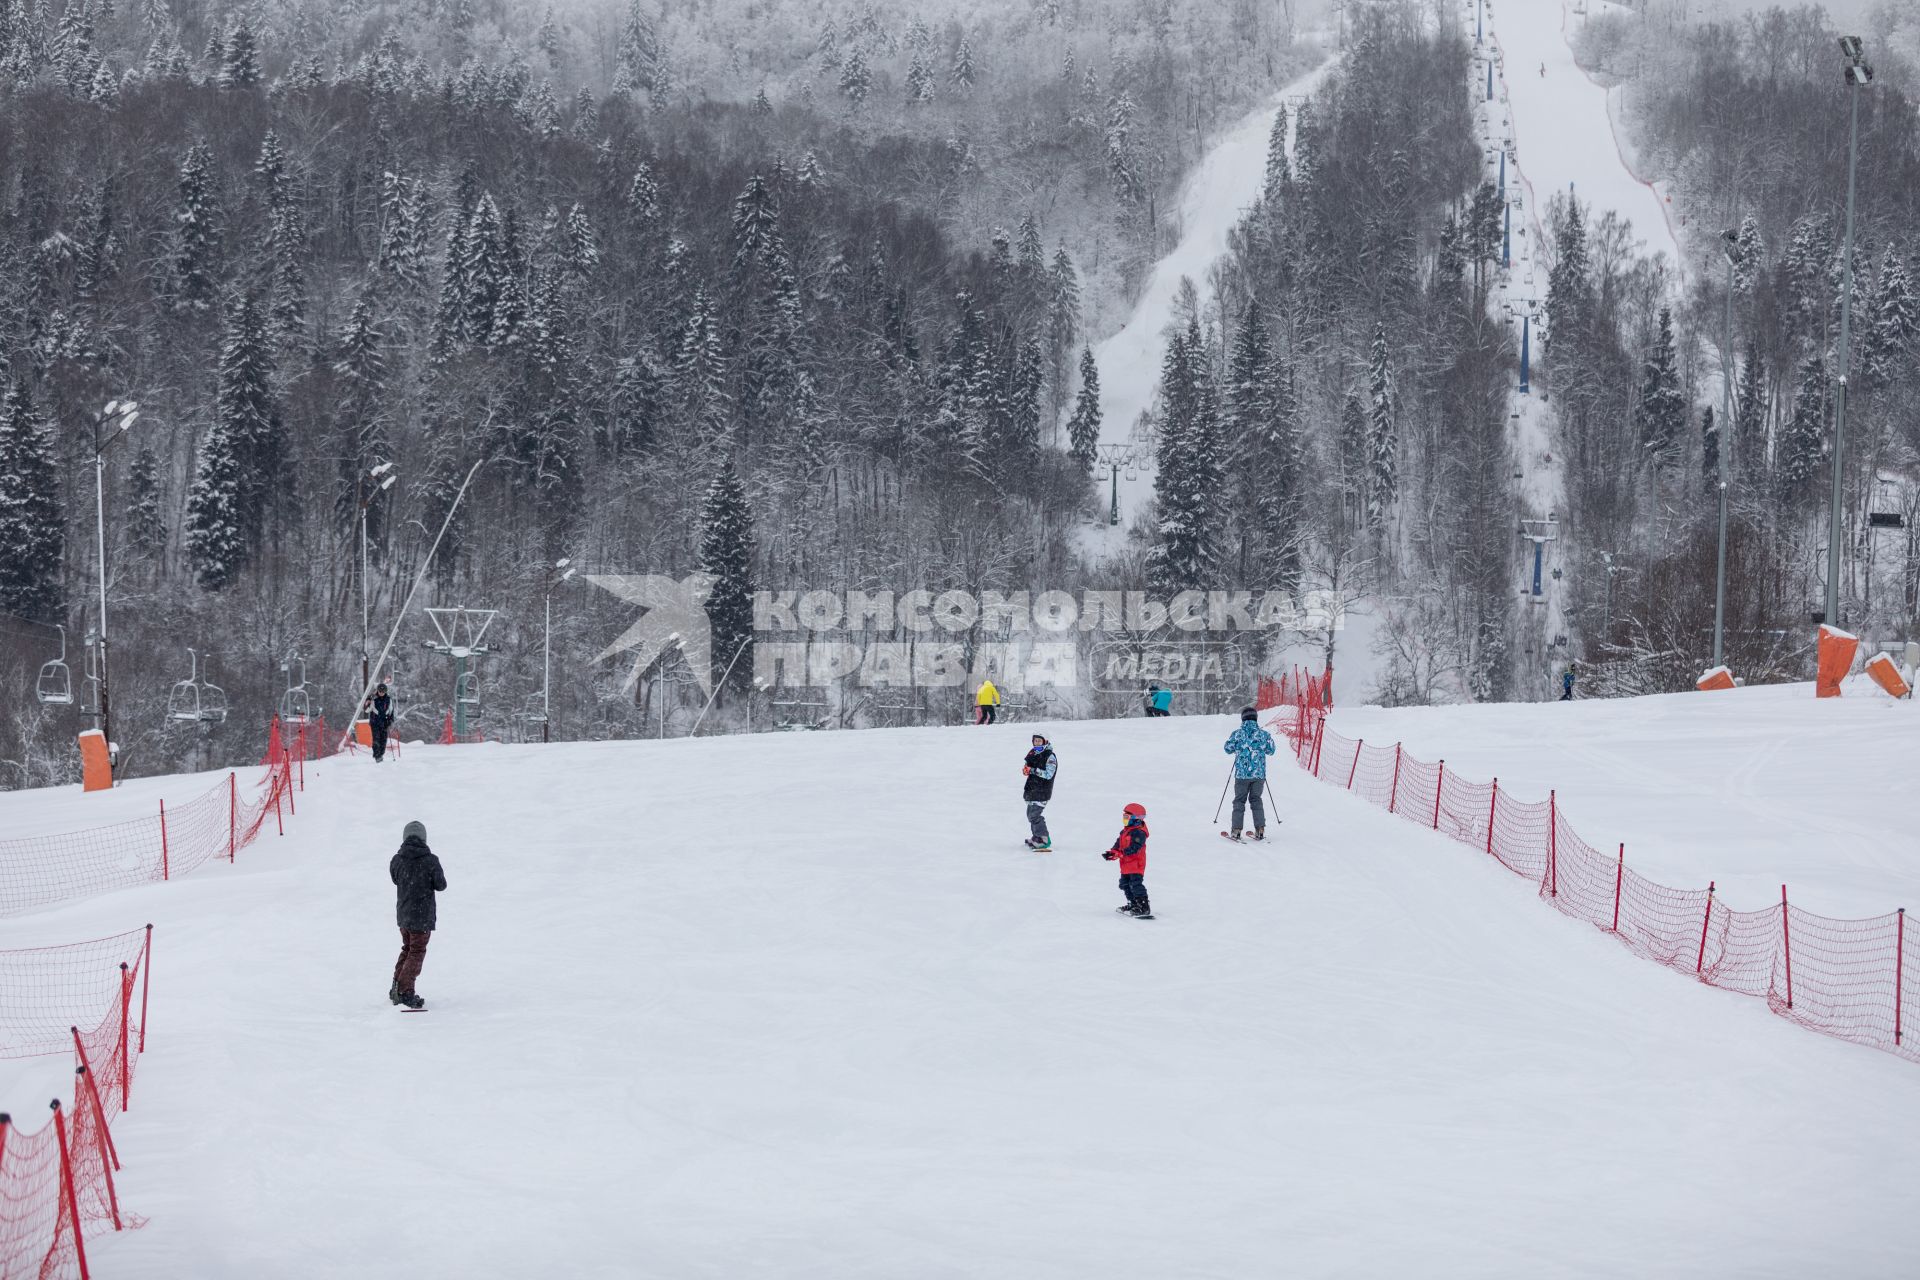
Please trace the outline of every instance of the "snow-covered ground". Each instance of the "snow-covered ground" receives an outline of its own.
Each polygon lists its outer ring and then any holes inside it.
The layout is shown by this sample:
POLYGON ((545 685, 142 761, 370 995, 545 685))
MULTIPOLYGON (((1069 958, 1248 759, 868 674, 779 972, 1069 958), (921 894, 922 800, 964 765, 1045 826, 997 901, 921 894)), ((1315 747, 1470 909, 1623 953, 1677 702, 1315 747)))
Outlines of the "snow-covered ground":
MULTIPOLYGON (((1093 347, 1101 385, 1102 444, 1123 445, 1134 439, 1138 419, 1154 402, 1165 349, 1164 329, 1171 322, 1182 279, 1191 279, 1204 300, 1208 295, 1207 272, 1227 251, 1230 232, 1258 197, 1264 180, 1267 147, 1276 113, 1287 101, 1311 94, 1335 64, 1332 58, 1288 84, 1222 134, 1185 180, 1178 202, 1180 241, 1155 264, 1124 327, 1093 347)), ((1120 525, 1097 525, 1089 530, 1093 545, 1111 552, 1119 547, 1127 530, 1152 493, 1152 452, 1141 446, 1141 465, 1130 480, 1123 475, 1119 485, 1120 525)))
POLYGON ((1811 683, 1759 687, 1720 694, 1687 693, 1635 699, 1434 709, 1361 707, 1336 711, 1332 728, 1376 744, 1403 741, 1408 751, 1479 781, 1498 776, 1503 790, 1533 800, 1555 787, 1568 820, 1593 846, 1609 850, 1624 840, 1629 862, 1657 880, 1688 889, 1716 879, 1723 899, 1736 909, 1759 909, 1777 901, 1782 882, 1805 910, 1834 917, 1876 916, 1902 906, 1920 906, 1920 857, 1915 854, 1912 778, 1920 750, 1920 707, 1887 698, 1863 676, 1855 676, 1841 699, 1815 700, 1811 683))
MULTIPOLYGON (((1920 1080, 1911 1063, 1790 1027, 1756 1001, 1692 984, 1540 905, 1530 887, 1490 862, 1276 762, 1272 788, 1286 819, 1272 847, 1231 846, 1214 836, 1227 719, 1050 724, 1062 758, 1052 855, 1024 851, 1018 767, 1027 725, 516 747, 416 748, 398 766, 348 758, 309 766, 297 821, 229 866, 35 917, 35 937, 87 937, 155 921, 151 1030, 130 1113, 117 1123, 121 1199, 149 1225, 89 1246, 97 1274, 115 1276, 1027 1277, 1912 1275, 1920 1080), (421 986, 432 1011, 403 1016, 383 1001, 396 941, 385 864, 407 819, 424 820, 450 880, 421 986), (1132 799, 1150 809, 1153 923, 1115 917, 1114 868, 1097 857, 1132 799)), ((1756 880, 1790 879, 1812 910, 1859 892, 1881 910, 1906 875, 1866 857, 1908 831, 1892 787, 1912 707, 1749 691, 1687 700, 1339 714, 1347 732, 1406 727, 1410 743, 1519 787, 1555 785, 1579 825, 1621 829, 1633 854, 1684 818, 1665 864, 1688 883, 1744 863, 1756 880), (1694 754, 1703 795, 1690 814, 1677 799, 1694 754)), ((10 796, 12 814, 64 796, 10 796)))
MULTIPOLYGON (((1674 229, 1672 205, 1660 183, 1636 170, 1624 131, 1615 121, 1617 90, 1608 90, 1588 76, 1576 62, 1566 38, 1567 23, 1579 20, 1570 13, 1571 0, 1505 0, 1486 9, 1489 37, 1501 60, 1496 70, 1496 92, 1504 79, 1504 95, 1512 110, 1513 140, 1530 206, 1530 233, 1543 235, 1547 203, 1555 193, 1571 192, 1591 208, 1593 219, 1609 209, 1630 222, 1646 252, 1665 255, 1670 266, 1684 275, 1685 265, 1674 229)), ((1544 299, 1544 270, 1536 282, 1544 299)), ((1598 9, 1604 0, 1589 0, 1598 9)))

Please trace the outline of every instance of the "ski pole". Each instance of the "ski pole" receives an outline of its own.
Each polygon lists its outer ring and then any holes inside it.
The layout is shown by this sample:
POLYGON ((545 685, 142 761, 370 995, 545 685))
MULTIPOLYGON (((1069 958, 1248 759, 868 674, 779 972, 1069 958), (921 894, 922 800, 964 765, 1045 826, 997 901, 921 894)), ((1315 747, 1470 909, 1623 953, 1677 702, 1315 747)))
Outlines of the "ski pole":
POLYGON ((1230 767, 1227 781, 1223 786, 1223 790, 1220 802, 1216 809, 1215 822, 1219 821, 1226 797, 1234 778, 1235 769, 1230 767))

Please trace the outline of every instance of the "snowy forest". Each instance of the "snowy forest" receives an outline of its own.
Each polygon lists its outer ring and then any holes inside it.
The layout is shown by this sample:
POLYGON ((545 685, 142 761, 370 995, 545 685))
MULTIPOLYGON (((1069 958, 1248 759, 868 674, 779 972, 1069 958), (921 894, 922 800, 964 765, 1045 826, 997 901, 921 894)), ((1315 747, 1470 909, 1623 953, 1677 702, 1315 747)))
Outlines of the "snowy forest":
MULTIPOLYGON (((34 704, 34 674, 65 640, 78 696, 96 610, 95 469, 103 476, 115 739, 139 773, 248 758, 296 653, 336 723, 359 691, 363 588, 376 652, 470 467, 482 463, 418 603, 500 610, 480 672, 491 732, 542 700, 544 620, 552 615, 552 734, 568 738, 685 732, 705 699, 669 672, 631 687, 594 657, 631 619, 625 604, 562 573, 713 572, 716 676, 747 641, 750 590, 1284 587, 1368 602, 1379 618, 1376 696, 1387 702, 1545 697, 1545 658, 1521 650, 1509 408, 1518 335, 1492 308, 1502 215, 1472 131, 1471 36, 1451 4, 1252 5, 1245 0, 1044 0, 976 6, 471 0, 0 0, 0 787, 69 780, 79 706, 34 704), (1149 267, 1179 237, 1176 194, 1212 136, 1330 55, 1333 71, 1275 122, 1261 189, 1215 269, 1183 291, 1150 417, 1155 503, 1115 558, 1088 550, 1101 415, 1093 344, 1121 325, 1149 267), (228 695, 232 719, 211 727, 165 714, 194 647, 228 695), (140 420, 117 437, 102 406, 131 398, 140 420)), ((1627 83, 1634 129, 1676 183, 1704 261, 1735 226, 1732 455, 1738 474, 1728 648, 1748 679, 1804 677, 1820 550, 1845 154, 1844 100, 1823 16, 1803 9, 1693 28, 1684 42, 1623 18, 1590 23, 1581 56, 1627 83)), ((1553 208, 1553 276, 1535 372, 1571 461, 1566 524, 1580 552, 1570 644, 1599 692, 1683 688, 1703 666, 1711 589, 1725 278, 1702 269, 1671 299, 1667 264, 1634 255, 1624 229, 1560 199, 1553 208)), ((1920 235, 1911 75, 1891 53, 1864 108, 1849 443, 1847 620, 1904 630, 1920 610, 1917 316, 1909 282, 1920 235), (1866 517, 1890 486, 1908 529, 1876 547, 1866 517)), ((407 738, 434 735, 453 697, 453 669, 409 618, 394 663, 407 738)), ((750 665, 736 665, 709 728, 751 727, 750 665)), ((955 720, 952 691, 926 690, 906 713, 955 720)))

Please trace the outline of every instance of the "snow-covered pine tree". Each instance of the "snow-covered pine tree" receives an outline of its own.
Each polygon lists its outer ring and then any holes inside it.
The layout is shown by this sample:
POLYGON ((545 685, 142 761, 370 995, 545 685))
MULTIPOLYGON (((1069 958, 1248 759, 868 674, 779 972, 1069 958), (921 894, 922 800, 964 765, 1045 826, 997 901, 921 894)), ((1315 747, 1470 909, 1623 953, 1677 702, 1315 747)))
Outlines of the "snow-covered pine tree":
POLYGON ((269 234, 272 283, 270 318, 271 330, 275 343, 296 347, 304 339, 307 302, 304 261, 304 237, 291 204, 282 204, 273 211, 269 234))
POLYGON ((264 530, 268 510, 275 502, 282 479, 287 444, 282 437, 278 404, 272 388, 273 365, 266 320, 252 295, 241 295, 230 307, 220 349, 214 413, 237 467, 237 486, 232 510, 241 536, 252 546, 264 530))
POLYGON ((840 91, 847 101, 851 112, 857 116, 863 109, 872 86, 872 73, 863 47, 856 42, 843 61, 838 81, 840 91))
POLYGON ((1862 364, 1866 388, 1873 391, 1914 377, 1916 356, 1920 351, 1920 313, 1904 260, 1890 245, 1885 252, 1875 293, 1875 308, 1863 342, 1862 364))
POLYGON ((53 621, 62 613, 61 573, 64 550, 64 520, 52 438, 34 409, 26 381, 15 378, 0 409, 0 611, 39 621, 53 621))
POLYGON ((1547 301, 1547 332, 1542 342, 1542 355, 1552 355, 1555 342, 1563 352, 1576 352, 1592 306, 1591 267, 1582 207, 1578 200, 1568 200, 1564 217, 1555 219, 1555 259, 1549 274, 1547 301))
POLYGON ((1079 336, 1080 310, 1079 278, 1062 242, 1054 255, 1047 277, 1048 300, 1046 330, 1053 393, 1053 413, 1056 420, 1063 410, 1068 386, 1067 370, 1072 346, 1079 336))
POLYGON ((1263 184, 1263 198, 1272 213, 1284 207, 1287 191, 1293 180, 1292 168, 1286 150, 1288 119, 1286 108, 1283 104, 1278 108, 1269 134, 1263 184))
POLYGON ((213 187, 212 154, 206 143, 196 143, 188 148, 180 171, 179 188, 180 200, 175 216, 176 229, 172 284, 176 309, 200 315, 214 308, 218 294, 218 261, 220 250, 219 214, 213 187))
POLYGON ((711 632, 712 677, 717 681, 726 679, 729 688, 746 689, 751 681, 752 656, 741 652, 752 644, 754 536, 752 514, 743 485, 730 455, 723 455, 720 467, 705 493, 700 514, 699 569, 713 577, 713 587, 705 605, 711 632))
POLYGON ((602 445, 616 458, 642 452, 652 447, 660 431, 664 406, 664 378, 650 352, 644 351, 622 358, 615 366, 602 445))
POLYGON ((1104 137, 1106 164, 1110 185, 1116 199, 1128 204, 1135 202, 1141 193, 1132 141, 1136 108, 1132 98, 1124 91, 1109 99, 1104 137))
POLYGON ((1640 444, 1657 467, 1669 467, 1685 426, 1687 408, 1680 384, 1670 308, 1662 307, 1659 313, 1656 334, 1642 365, 1638 403, 1635 415, 1640 444))
POLYGON ((209 423, 197 453, 195 471, 188 498, 184 526, 185 551, 199 587, 216 592, 234 583, 247 558, 249 541, 242 528, 241 469, 234 444, 218 414, 209 423))
POLYGON ((1376 528, 1382 526, 1398 492, 1398 395, 1394 385, 1384 320, 1376 323, 1370 346, 1368 362, 1369 413, 1368 417, 1366 511, 1368 524, 1376 528))
POLYGON ((1369 449, 1367 416, 1356 391, 1350 390, 1343 400, 1340 423, 1340 435, 1342 507, 1349 525, 1357 528, 1365 518, 1369 485, 1369 449))
POLYGON ((1079 361, 1080 383, 1068 429, 1071 457, 1083 471, 1091 472, 1095 460, 1102 420, 1097 366, 1089 347, 1084 347, 1079 361))
POLYGON ((261 78, 257 44, 252 30, 243 14, 236 14, 228 30, 223 46, 218 85, 225 90, 237 90, 250 88, 258 84, 261 78))
POLYGON ((1804 362, 1791 416, 1780 433, 1775 468, 1776 478, 1782 497, 1797 506, 1810 497, 1821 462, 1829 402, 1829 379, 1824 362, 1817 355, 1804 362))
POLYGON ((732 413, 726 389, 727 371, 717 320, 704 282, 697 287, 687 321, 682 328, 673 368, 675 396, 682 420, 698 442, 709 447, 716 445, 727 430, 732 413))
POLYGON ((936 76, 930 53, 925 47, 915 47, 911 53, 905 79, 906 104, 910 107, 930 105, 936 98, 936 76))
POLYGON ((1210 364, 1197 322, 1190 319, 1186 330, 1171 341, 1163 365, 1161 388, 1162 422, 1155 487, 1158 519, 1157 538, 1149 552, 1147 568, 1150 584, 1164 593, 1215 585, 1221 561, 1223 487, 1217 403, 1210 364))
POLYGON ((490 193, 483 193, 475 203, 471 221, 459 244, 459 260, 451 266, 458 279, 459 313, 454 336, 472 346, 491 343, 500 331, 498 311, 509 286, 517 284, 503 244, 503 228, 499 210, 490 193))
POLYGON ((577 279, 584 280, 597 271, 600 263, 600 253, 595 232, 580 204, 575 202, 570 208, 566 218, 563 258, 568 271, 577 279))
POLYGON ((950 69, 949 80, 956 92, 964 97, 971 92, 977 80, 978 72, 975 54, 970 39, 963 34, 957 46, 950 69))

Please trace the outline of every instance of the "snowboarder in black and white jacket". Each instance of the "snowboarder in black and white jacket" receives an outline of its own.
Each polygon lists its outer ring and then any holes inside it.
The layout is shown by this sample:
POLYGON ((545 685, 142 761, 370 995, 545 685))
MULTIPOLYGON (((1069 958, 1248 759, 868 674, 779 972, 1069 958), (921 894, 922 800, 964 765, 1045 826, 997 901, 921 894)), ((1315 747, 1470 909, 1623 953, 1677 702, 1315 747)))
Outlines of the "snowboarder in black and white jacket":
POLYGON ((1051 846, 1050 835, 1044 816, 1044 807, 1051 797, 1057 769, 1057 758, 1048 740, 1043 734, 1032 735, 1032 746, 1025 758, 1023 769, 1024 778, 1023 793, 1031 834, 1024 843, 1033 850, 1048 850, 1051 846))
POLYGON ((424 1000, 415 993, 415 983, 423 967, 428 942, 437 924, 436 893, 448 888, 441 863, 427 845, 425 824, 411 820, 404 828, 402 845, 390 862, 390 877, 396 888, 396 920, 402 935, 402 946, 389 994, 391 1003, 415 1009, 424 1008, 424 1000))

